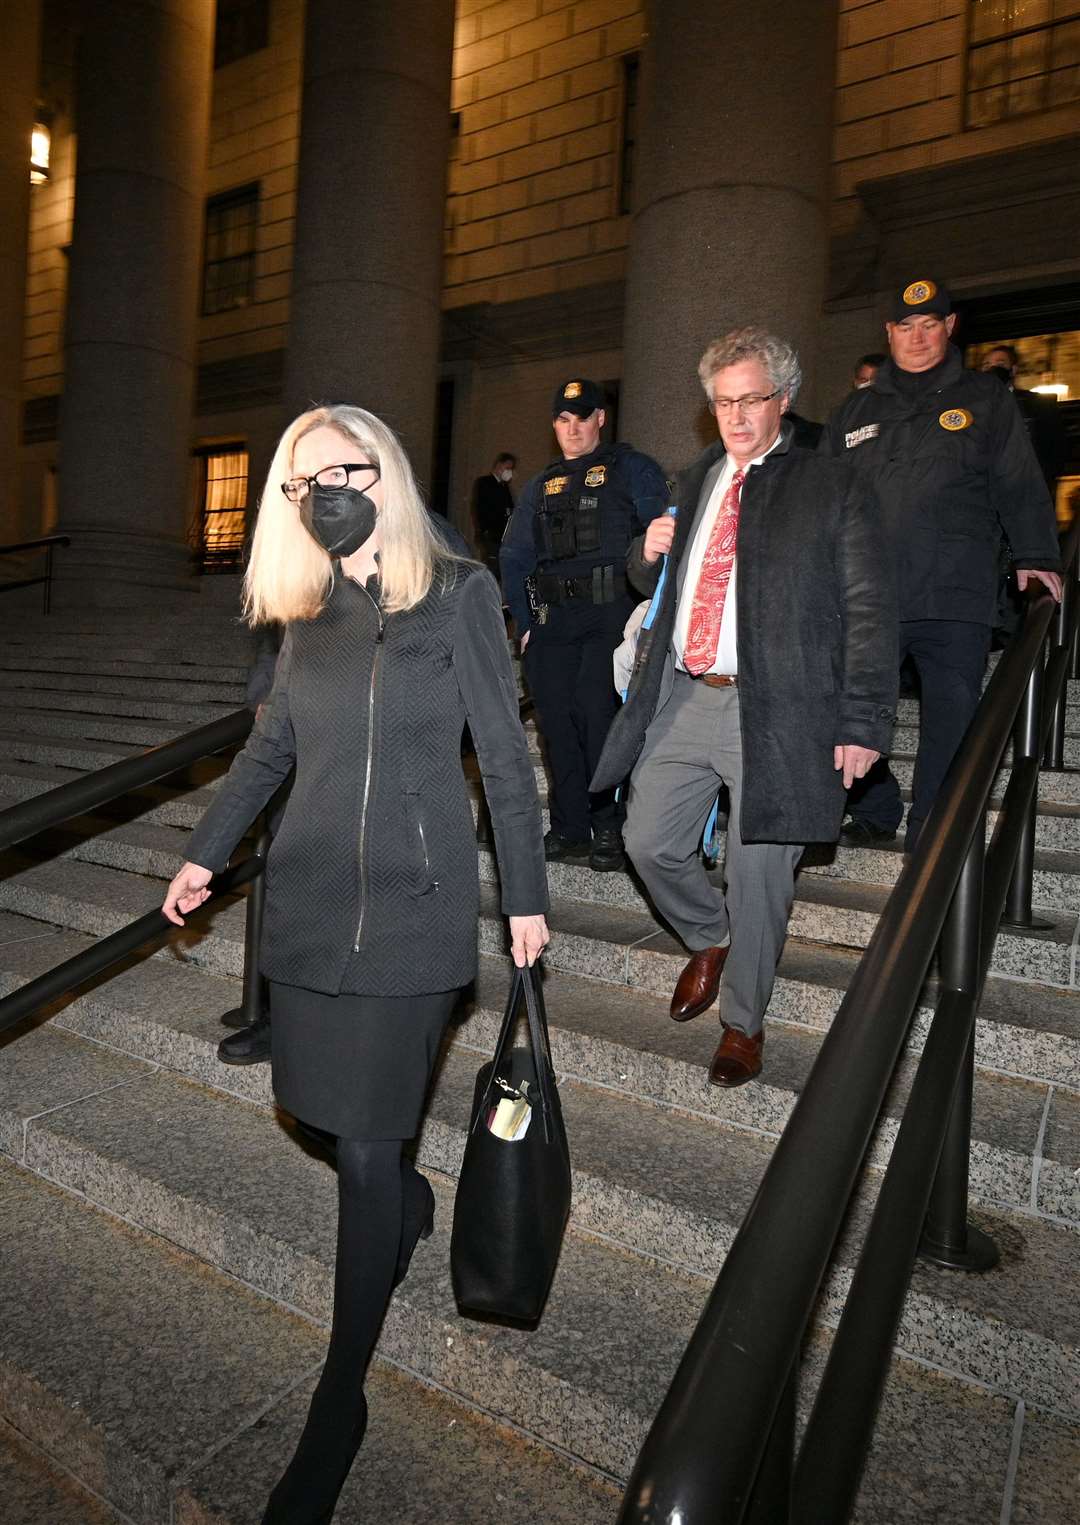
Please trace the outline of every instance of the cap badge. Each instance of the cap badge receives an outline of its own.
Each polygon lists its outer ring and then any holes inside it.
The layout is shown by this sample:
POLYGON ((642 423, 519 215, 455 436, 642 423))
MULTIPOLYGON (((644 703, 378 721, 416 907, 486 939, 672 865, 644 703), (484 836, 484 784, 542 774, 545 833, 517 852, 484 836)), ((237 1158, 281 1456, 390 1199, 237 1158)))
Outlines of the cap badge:
POLYGON ((930 280, 918 280, 911 283, 905 288, 902 298, 905 305, 914 306, 920 305, 932 299, 937 294, 937 286, 930 280))
POLYGON ((960 431, 970 426, 973 421, 973 415, 968 410, 961 408, 954 408, 942 412, 939 417, 939 425, 950 432, 960 431))
POLYGON ((565 399, 576 399, 581 395, 582 389, 581 383, 576 381, 571 381, 564 388, 563 395, 565 399))
POLYGON ((557 476, 548 479, 544 485, 544 495, 556 495, 565 491, 568 480, 567 476, 557 476))
POLYGON ((591 488, 603 486, 606 480, 606 465, 596 465, 588 469, 585 476, 584 484, 587 488, 591 488))

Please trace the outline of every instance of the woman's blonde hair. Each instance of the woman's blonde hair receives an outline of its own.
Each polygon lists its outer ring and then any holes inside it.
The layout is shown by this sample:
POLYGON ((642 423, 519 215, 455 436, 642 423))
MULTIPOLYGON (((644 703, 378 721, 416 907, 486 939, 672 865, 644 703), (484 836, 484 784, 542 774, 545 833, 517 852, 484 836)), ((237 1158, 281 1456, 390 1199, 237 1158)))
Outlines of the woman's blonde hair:
POLYGON ((427 594, 441 565, 458 559, 438 541, 418 491, 409 461, 396 435, 378 417, 356 406, 338 404, 314 409, 299 416, 284 431, 273 455, 261 500, 244 585, 244 613, 251 624, 314 618, 324 605, 333 581, 331 557, 305 528, 296 505, 285 497, 280 486, 293 475, 293 453, 300 438, 320 427, 332 427, 358 447, 363 456, 379 467, 385 497, 379 517, 381 539, 380 566, 383 608, 390 614, 415 607, 427 594))

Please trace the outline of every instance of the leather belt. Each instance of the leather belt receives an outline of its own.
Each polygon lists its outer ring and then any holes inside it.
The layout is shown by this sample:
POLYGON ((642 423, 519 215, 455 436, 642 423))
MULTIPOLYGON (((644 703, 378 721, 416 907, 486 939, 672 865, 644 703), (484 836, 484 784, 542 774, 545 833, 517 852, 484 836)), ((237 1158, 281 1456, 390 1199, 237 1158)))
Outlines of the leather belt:
POLYGON ((698 675, 690 675, 710 688, 726 688, 738 686, 738 678, 734 675, 722 675, 709 672, 698 675))

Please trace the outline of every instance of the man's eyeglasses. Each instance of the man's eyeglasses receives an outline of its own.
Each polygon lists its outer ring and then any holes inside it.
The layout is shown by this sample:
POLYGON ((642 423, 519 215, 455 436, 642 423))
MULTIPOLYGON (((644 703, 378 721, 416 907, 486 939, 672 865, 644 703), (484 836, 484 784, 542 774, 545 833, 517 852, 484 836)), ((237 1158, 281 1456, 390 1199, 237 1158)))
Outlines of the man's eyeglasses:
POLYGON ((357 472, 369 472, 373 474, 366 486, 370 487, 380 476, 380 468, 370 462, 332 465, 322 468, 311 477, 297 477, 280 484, 282 492, 291 501, 298 504, 316 484, 324 488, 341 488, 349 485, 350 474, 357 472))
POLYGON ((737 408, 747 414, 755 414, 769 401, 780 395, 780 388, 771 393, 763 395, 755 393, 747 394, 738 398, 714 397, 712 407, 717 413, 725 415, 737 408))

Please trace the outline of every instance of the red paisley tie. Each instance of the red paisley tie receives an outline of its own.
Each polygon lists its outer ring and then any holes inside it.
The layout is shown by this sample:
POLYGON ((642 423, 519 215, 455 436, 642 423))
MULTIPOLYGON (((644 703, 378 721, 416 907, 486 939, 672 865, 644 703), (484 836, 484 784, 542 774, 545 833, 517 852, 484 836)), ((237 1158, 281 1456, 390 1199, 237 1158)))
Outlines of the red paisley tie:
POLYGON ((726 595, 735 559, 741 490, 746 473, 740 469, 735 472, 717 513, 703 558, 692 607, 683 655, 683 664, 688 672, 695 676, 708 672, 715 661, 726 595))

